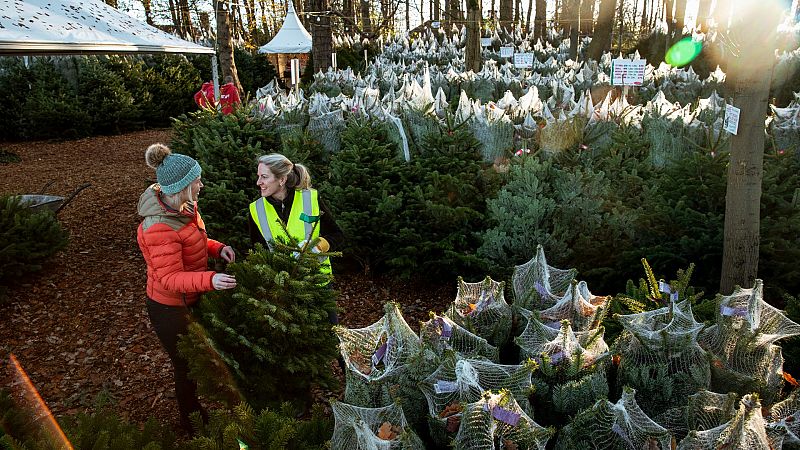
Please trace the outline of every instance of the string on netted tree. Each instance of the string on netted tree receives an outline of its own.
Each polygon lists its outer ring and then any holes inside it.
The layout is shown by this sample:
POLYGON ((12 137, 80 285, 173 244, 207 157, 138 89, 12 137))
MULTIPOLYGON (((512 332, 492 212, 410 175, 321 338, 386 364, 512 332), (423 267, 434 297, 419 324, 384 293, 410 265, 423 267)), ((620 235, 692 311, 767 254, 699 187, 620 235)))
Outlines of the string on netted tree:
POLYGON ((537 245, 536 254, 531 260, 524 264, 515 266, 512 278, 514 294, 514 307, 529 310, 536 310, 550 307, 556 303, 566 292, 571 282, 577 274, 576 269, 559 269, 548 265, 542 245, 537 245))
POLYGON ((783 433, 777 432, 768 434, 765 421, 762 415, 761 403, 757 394, 747 394, 740 400, 738 409, 731 420, 717 427, 703 431, 691 431, 678 445, 677 450, 690 450, 742 449, 769 450, 782 448, 783 442, 783 433))
POLYGON ((457 294, 456 298, 446 313, 446 316, 463 327, 479 336, 485 338, 491 345, 500 346, 507 341, 511 333, 512 319, 512 313, 511 308, 504 298, 504 282, 497 282, 487 276, 482 282, 467 283, 459 276, 457 294))
POLYGON ((499 358, 499 350, 485 339, 469 331, 456 323, 448 317, 431 313, 429 320, 421 323, 419 336, 423 351, 430 349, 439 361, 448 350, 452 350, 461 358, 467 359, 474 358, 485 358, 491 361, 497 362, 499 358))
POLYGON ((544 450, 547 442, 554 433, 553 429, 543 427, 536 423, 519 405, 512 394, 506 390, 502 390, 498 393, 486 392, 478 401, 465 405, 459 429, 455 439, 455 450, 493 450, 499 448, 510 449, 531 449, 544 450))
POLYGON ((677 303, 670 301, 668 306, 658 309, 635 314, 616 316, 626 331, 620 337, 615 346, 619 356, 618 385, 634 387, 639 393, 640 405, 644 411, 654 417, 672 408, 684 405, 686 397, 710 386, 711 375, 708 354, 698 345, 697 338, 704 325, 695 321, 689 300, 677 303))
POLYGON ((424 445, 417 435, 413 432, 406 419, 401 406, 397 404, 391 404, 385 407, 373 408, 360 407, 340 402, 332 402, 332 408, 335 422, 333 435, 331 439, 331 448, 336 449, 371 450, 387 450, 391 449, 404 450, 424 450, 424 445))
POLYGON ((712 355, 711 373, 713 391, 734 391, 742 395, 757 391, 766 402, 771 402, 778 393, 782 380, 782 372, 783 359, 780 347, 773 344, 779 340, 800 334, 800 326, 788 318, 780 311, 763 300, 763 283, 759 278, 752 289, 737 288, 730 296, 719 296, 715 324, 707 328, 700 334, 699 344, 712 355))
POLYGON ((604 399, 599 400, 590 408, 579 413, 570 424, 564 427, 561 431, 555 448, 559 450, 569 450, 581 448, 599 448, 611 450, 650 449, 667 449, 674 448, 674 441, 667 430, 655 422, 641 410, 635 399, 635 389, 625 388, 619 401, 615 405, 604 399))
POLYGON ((340 342, 340 350, 347 367, 346 376, 345 401, 351 404, 366 407, 381 407, 396 401, 402 404, 409 419, 415 422, 423 418, 425 400, 416 385, 424 376, 413 373, 409 362, 412 357, 420 353, 420 344, 417 336, 404 319, 396 303, 390 302, 384 306, 385 313, 383 317, 368 327, 357 329, 349 329, 338 326, 334 328, 340 342))
POLYGON ((540 318, 548 327, 559 328, 562 320, 568 320, 573 330, 580 331, 587 331, 598 327, 606 309, 611 296, 596 296, 590 292, 585 281, 578 282, 573 279, 567 291, 552 307, 540 311, 540 318))
POLYGON ((531 375, 537 365, 531 361, 520 365, 503 365, 484 360, 462 359, 456 354, 451 352, 444 359, 438 369, 419 384, 428 404, 428 421, 432 438, 440 445, 446 445, 458 430, 461 419, 461 413, 467 404, 478 401, 485 391, 505 389, 513 395, 518 404, 526 413, 533 414, 528 398, 532 388, 531 375))
POLYGON ((540 365, 533 378, 535 388, 534 395, 537 401, 559 413, 571 414, 591 405, 598 399, 608 396, 608 383, 605 374, 609 358, 609 349, 603 338, 604 330, 602 326, 595 330, 574 333, 567 320, 562 321, 561 326, 558 330, 546 326, 532 316, 525 330, 514 340, 520 347, 522 356, 535 361, 540 365))

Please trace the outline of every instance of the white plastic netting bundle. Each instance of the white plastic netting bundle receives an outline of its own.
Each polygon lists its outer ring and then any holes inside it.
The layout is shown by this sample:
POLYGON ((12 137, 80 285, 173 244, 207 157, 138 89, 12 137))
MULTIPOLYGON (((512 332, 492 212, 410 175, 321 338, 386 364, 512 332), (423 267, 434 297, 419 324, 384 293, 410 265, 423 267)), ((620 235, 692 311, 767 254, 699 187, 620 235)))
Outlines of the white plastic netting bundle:
POLYGON ((335 449, 370 450, 385 450, 392 449, 415 450, 424 450, 424 445, 417 435, 412 431, 404 415, 402 407, 396 404, 378 408, 367 408, 355 406, 339 402, 332 402, 332 408, 335 422, 333 435, 331 441, 331 448, 335 449))
POLYGON ((537 245, 536 254, 531 260, 524 264, 515 267, 512 279, 514 294, 514 306, 531 311, 550 307, 556 303, 566 292, 577 273, 576 269, 558 269, 547 264, 544 251, 542 245, 537 245))
POLYGON ((561 323, 561 327, 556 330, 541 323, 535 317, 531 317, 524 332, 514 340, 520 347, 522 357, 532 359, 540 365, 532 380, 535 386, 534 395, 557 412, 571 414, 590 406, 598 399, 608 396, 608 383, 605 372, 608 365, 609 349, 603 338, 604 331, 603 327, 588 331, 574 333, 566 319, 561 323))
POLYGON ((700 390, 709 388, 711 379, 710 365, 707 353, 698 345, 697 338, 704 325, 694 319, 690 302, 686 300, 679 303, 670 302, 669 306, 636 314, 617 316, 625 331, 616 344, 616 351, 620 356, 618 375, 618 385, 634 387, 639 393, 640 404, 644 411, 653 416, 660 414, 668 409, 684 405, 685 399, 700 390))
POLYGON ((799 391, 795 389, 786 399, 773 405, 766 416, 768 432, 769 434, 778 433, 784 435, 783 444, 784 448, 800 448, 800 398, 799 391))
POLYGON ((445 358, 439 368, 419 385, 427 401, 428 407, 430 433, 433 440, 439 445, 447 445, 459 427, 462 412, 466 404, 478 401, 486 390, 507 389, 514 397, 522 409, 528 413, 532 412, 528 398, 531 388, 531 374, 535 366, 531 364, 513 365, 502 365, 483 360, 461 359, 452 354, 445 358))
POLYGON ((731 420, 736 412, 738 403, 738 397, 737 393, 720 394, 705 390, 700 390, 694 394, 690 395, 686 404, 668 410, 655 417, 654 420, 669 431, 677 439, 683 439, 691 430, 698 431, 710 430, 731 420))
POLYGON ((387 303, 384 308, 386 315, 368 327, 357 329, 348 329, 337 325, 334 329, 340 341, 340 350, 347 367, 345 395, 345 401, 351 404, 366 407, 380 407, 391 403, 399 397, 408 396, 413 397, 416 392, 410 392, 402 387, 407 383, 407 360, 420 350, 420 345, 417 336, 404 319, 396 303, 387 303))
POLYGON ((512 150, 514 142, 514 126, 510 119, 500 109, 500 114, 493 113, 492 108, 497 108, 492 102, 486 106, 486 113, 474 118, 471 123, 475 138, 480 142, 481 153, 485 161, 490 162, 507 155, 512 150))
POLYGON ((561 431, 555 449, 562 450, 587 449, 591 448, 613 450, 654 449, 666 450, 674 448, 674 441, 667 430, 655 422, 640 409, 635 399, 635 389, 625 388, 619 401, 615 404, 603 399, 596 402, 594 406, 579 413, 570 424, 564 427, 561 431))
POLYGON ((455 439, 455 449, 460 450, 531 449, 544 450, 547 442, 553 434, 554 430, 540 426, 527 414, 519 406, 510 392, 504 390, 496 394, 487 391, 479 401, 465 405, 459 429, 455 439))
POLYGON ((716 314, 716 323, 702 332, 699 339, 699 344, 713 356, 711 367, 713 391, 734 391, 742 394, 757 392, 766 401, 771 401, 778 392, 782 381, 782 371, 783 359, 780 347, 773 344, 778 340, 800 334, 800 326, 786 317, 783 313, 763 300, 763 283, 759 278, 752 289, 737 288, 732 295, 720 297, 716 314))
POLYGON ((499 359, 499 349, 491 344, 485 339, 472 333, 459 325, 449 318, 431 313, 431 319, 421 324, 420 329, 420 341, 423 348, 432 350, 438 358, 442 358, 447 350, 452 350, 460 357, 465 359, 476 358, 485 358, 496 363, 499 359))
POLYGON ((703 431, 691 431, 677 446, 678 450, 707 450, 728 449, 769 450, 782 448, 783 442, 783 437, 781 433, 767 433, 766 423, 762 415, 760 402, 756 394, 748 394, 741 399, 738 410, 730 421, 717 427, 703 431))
POLYGON ((561 117, 557 120, 548 120, 546 124, 540 131, 540 141, 539 145, 540 149, 546 153, 556 154, 574 147, 581 143, 584 134, 583 131, 587 123, 586 118, 574 116, 575 117, 561 117))
POLYGON ((323 112, 318 115, 311 115, 306 130, 310 136, 319 141, 325 149, 327 153, 332 154, 337 152, 341 149, 340 133, 345 128, 345 124, 342 110, 337 110, 330 112, 323 112))
POLYGON ((459 276, 457 294, 456 298, 446 313, 447 317, 471 332, 485 339, 491 344, 499 347, 507 341, 511 333, 512 321, 512 311, 504 297, 504 282, 498 282, 486 277, 482 282, 472 283, 467 283, 459 276))
POLYGON ((578 282, 573 280, 567 292, 552 307, 540 311, 540 319, 547 325, 553 328, 559 328, 562 320, 568 320, 573 330, 580 331, 586 331, 597 328, 611 296, 598 296, 591 294, 585 281, 578 282))

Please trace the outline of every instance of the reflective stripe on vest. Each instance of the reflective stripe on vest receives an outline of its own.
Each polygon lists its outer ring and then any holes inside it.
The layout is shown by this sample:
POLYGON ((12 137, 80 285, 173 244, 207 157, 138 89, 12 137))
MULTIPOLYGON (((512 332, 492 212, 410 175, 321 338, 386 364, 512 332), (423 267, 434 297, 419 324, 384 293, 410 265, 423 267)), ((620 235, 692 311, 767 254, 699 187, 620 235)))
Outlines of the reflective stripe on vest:
MULTIPOLYGON (((301 212, 310 217, 320 216, 318 193, 315 189, 298 190, 295 193, 288 220, 286 224, 286 229, 291 236, 299 242, 305 240, 311 240, 319 237, 319 224, 315 228, 314 223, 305 222, 300 218, 301 212)), ((250 213, 269 249, 272 250, 272 241, 281 238, 288 242, 288 237, 279 223, 279 217, 274 207, 263 197, 250 204, 250 213)), ((325 273, 331 273, 330 260, 326 258, 321 264, 320 272, 325 273)))

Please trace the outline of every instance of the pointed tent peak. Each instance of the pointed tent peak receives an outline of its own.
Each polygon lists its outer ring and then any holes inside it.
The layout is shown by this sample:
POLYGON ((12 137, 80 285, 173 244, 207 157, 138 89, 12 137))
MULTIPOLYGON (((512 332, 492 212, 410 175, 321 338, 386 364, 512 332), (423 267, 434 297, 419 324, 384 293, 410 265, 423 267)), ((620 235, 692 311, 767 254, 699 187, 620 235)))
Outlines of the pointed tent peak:
POLYGON ((312 46, 312 40, 311 36, 300 21, 295 11, 292 1, 289 0, 286 17, 280 30, 276 34, 270 42, 259 48, 258 52, 271 54, 280 53, 310 53, 312 46))

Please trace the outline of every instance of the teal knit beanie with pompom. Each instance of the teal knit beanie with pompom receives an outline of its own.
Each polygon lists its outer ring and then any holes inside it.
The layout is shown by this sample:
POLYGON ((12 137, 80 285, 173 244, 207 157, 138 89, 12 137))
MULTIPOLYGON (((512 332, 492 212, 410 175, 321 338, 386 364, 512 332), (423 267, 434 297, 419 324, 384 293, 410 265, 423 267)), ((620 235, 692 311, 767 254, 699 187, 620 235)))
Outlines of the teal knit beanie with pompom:
POLYGON ((165 194, 171 195, 180 192, 201 175, 201 168, 197 161, 188 156, 174 153, 164 144, 157 143, 149 146, 146 151, 145 157, 147 165, 156 170, 157 181, 161 187, 161 191, 165 194))

